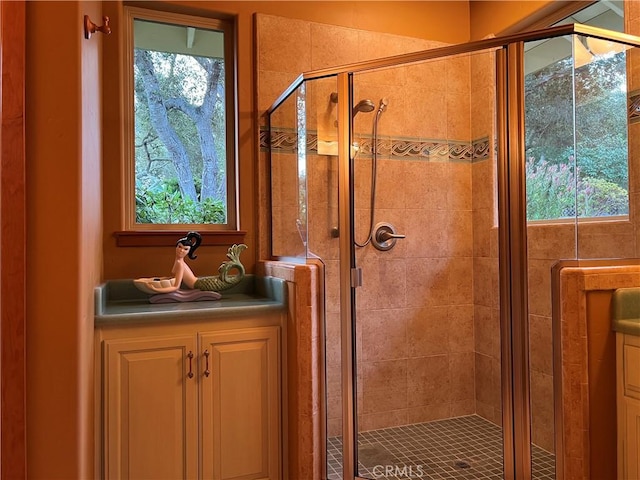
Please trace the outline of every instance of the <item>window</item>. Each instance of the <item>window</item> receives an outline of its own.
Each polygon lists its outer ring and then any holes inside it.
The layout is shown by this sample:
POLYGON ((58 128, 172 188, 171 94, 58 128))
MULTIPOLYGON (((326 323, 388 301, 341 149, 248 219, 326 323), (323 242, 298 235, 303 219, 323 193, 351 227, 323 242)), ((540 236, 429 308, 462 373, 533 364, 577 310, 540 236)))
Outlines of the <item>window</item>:
POLYGON ((204 18, 125 7, 126 20, 124 81, 125 103, 125 208, 125 230, 184 230, 193 226, 203 230, 237 230, 235 155, 236 122, 235 117, 235 82, 233 62, 233 25, 228 20, 204 18))
MULTIPOLYGON (((527 220, 545 220, 574 218, 609 218, 629 215, 628 182, 626 58, 625 49, 612 43, 576 35, 532 43, 526 47, 525 62, 525 120, 527 203, 527 220)), ((623 29, 622 9, 614 4, 599 2, 558 23, 582 23, 619 31, 623 29)))

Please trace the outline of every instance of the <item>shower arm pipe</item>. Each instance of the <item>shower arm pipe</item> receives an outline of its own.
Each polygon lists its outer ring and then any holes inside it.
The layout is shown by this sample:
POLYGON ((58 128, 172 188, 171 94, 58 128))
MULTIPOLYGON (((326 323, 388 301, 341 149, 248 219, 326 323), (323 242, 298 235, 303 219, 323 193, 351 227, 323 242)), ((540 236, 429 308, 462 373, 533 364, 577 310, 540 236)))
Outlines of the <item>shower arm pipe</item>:
POLYGON ((307 72, 300 74, 275 101, 267 111, 269 115, 305 81, 333 76, 343 73, 353 73, 382 68, 398 66, 405 64, 476 51, 503 48, 512 43, 540 40, 569 35, 582 35, 605 40, 609 40, 631 46, 640 47, 640 37, 628 34, 576 23, 556 26, 544 29, 531 31, 474 41, 405 54, 387 57, 307 72))

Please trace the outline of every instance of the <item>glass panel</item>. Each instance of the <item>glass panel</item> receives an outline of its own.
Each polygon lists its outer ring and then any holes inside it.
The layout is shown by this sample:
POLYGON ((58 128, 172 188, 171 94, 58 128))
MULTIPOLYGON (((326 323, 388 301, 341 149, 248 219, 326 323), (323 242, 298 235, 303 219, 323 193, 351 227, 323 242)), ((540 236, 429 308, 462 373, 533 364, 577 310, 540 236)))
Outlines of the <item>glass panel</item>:
POLYGON ((527 192, 527 220, 542 222, 561 220, 570 221, 576 214, 576 179, 574 165, 575 157, 574 134, 574 73, 572 55, 572 37, 559 37, 543 41, 528 43, 525 48, 525 128, 527 192))
POLYGON ((503 454, 497 229, 495 131, 495 55, 491 52, 480 52, 354 75, 354 118, 353 122, 355 193, 356 264, 363 270, 363 286, 356 289, 356 329, 358 474, 365 478, 502 478, 503 454), (395 232, 404 238, 388 237, 395 232))
POLYGON ((329 77, 306 82, 306 120, 307 128, 306 151, 307 219, 307 261, 316 263, 324 268, 323 308, 324 316, 324 327, 325 409, 327 448, 326 471, 329 479, 342 479, 342 369, 341 352, 339 240, 338 223, 338 148, 337 115, 338 105, 336 77, 329 77))
POLYGON ((524 87, 526 164, 528 297, 529 347, 532 468, 533 479, 555 479, 554 374, 551 286, 551 268, 559 259, 573 259, 577 257, 577 218, 576 213, 577 183, 575 159, 575 93, 574 88, 575 72, 572 51, 572 37, 559 37, 525 45, 525 83, 524 87))
MULTIPOLYGON (((534 478, 552 478, 544 470, 551 471, 556 451, 554 425, 554 381, 554 373, 562 370, 566 358, 557 355, 563 365, 554 365, 554 348, 565 342, 580 342, 576 332, 562 330, 562 338, 554 338, 552 330, 551 268, 557 261, 584 258, 630 258, 635 256, 634 227, 629 221, 629 194, 627 112, 627 48, 614 43, 580 36, 570 36, 532 43, 525 48, 525 113, 527 155, 528 281, 529 339, 533 471, 534 478)), ((600 411, 593 420, 597 434, 590 434, 591 448, 599 444, 598 472, 615 472, 615 438, 610 427, 615 424, 615 405, 610 413, 600 411)), ((580 409, 572 408, 575 412, 565 410, 562 417, 565 425, 582 420, 580 409)), ((600 392, 589 392, 590 399, 601 405, 600 392)), ((564 391, 562 404, 571 403, 572 392, 564 391)), ((606 377, 616 378, 614 371, 606 377)), ((577 439, 565 438, 565 443, 577 439)))
POLYGON ((227 113, 225 109, 225 32, 200 28, 182 24, 169 24, 140 19, 133 19, 133 80, 135 135, 135 224, 228 224, 227 173, 227 149, 227 113))
POLYGON ((270 134, 271 164, 272 242, 272 255, 280 257, 298 258, 302 263, 306 257, 306 183, 305 150, 306 136, 304 122, 304 83, 284 101, 270 116, 271 127, 270 134))
POLYGON ((578 258, 631 258, 635 257, 634 226, 629 221, 629 161, 627 91, 627 58, 630 53, 625 46, 598 39, 574 36, 574 43, 586 52, 582 65, 576 64, 575 93, 576 148, 577 176, 577 208, 579 217, 578 258))
MULTIPOLYGON (((637 161, 637 142, 633 140, 638 135, 635 105, 638 101, 638 84, 634 85, 633 65, 637 60, 638 51, 612 42, 576 36, 573 41, 584 45, 590 54, 589 61, 576 71, 576 153, 579 177, 582 187, 579 191, 578 204, 582 217, 578 225, 578 255, 579 259, 612 258, 624 259, 637 258, 636 225, 638 198, 629 203, 638 190, 637 161)), ((563 395, 565 404, 588 406, 588 435, 589 449, 584 455, 590 457, 590 478, 613 478, 626 475, 618 470, 617 458, 623 453, 616 450, 618 434, 616 411, 616 377, 623 374, 616 371, 615 333, 611 329, 607 316, 608 306, 598 307, 592 302, 603 292, 591 291, 586 293, 588 321, 580 326, 579 334, 575 329, 569 330, 563 343, 563 365, 569 362, 576 346, 583 347, 584 357, 580 373, 588 378, 582 396, 587 398, 579 402, 577 394, 567 389, 563 395), (604 320, 591 316, 601 307, 605 313, 604 320)), ((612 288, 622 286, 613 284, 612 288)))

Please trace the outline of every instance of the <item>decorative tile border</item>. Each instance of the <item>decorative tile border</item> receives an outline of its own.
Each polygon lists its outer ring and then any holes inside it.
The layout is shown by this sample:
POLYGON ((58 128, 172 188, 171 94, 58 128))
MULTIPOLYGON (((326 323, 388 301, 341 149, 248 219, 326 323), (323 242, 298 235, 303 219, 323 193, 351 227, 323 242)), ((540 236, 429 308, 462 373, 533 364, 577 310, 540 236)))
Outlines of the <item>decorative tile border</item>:
POLYGON ((628 93, 628 120, 630 124, 632 124, 640 122, 640 92, 639 90, 628 93))
MULTIPOLYGON (((378 140, 376 147, 379 158, 449 162, 474 162, 490 159, 490 143, 488 137, 475 140, 471 142, 439 140, 427 140, 383 137, 378 140)), ((271 149, 278 152, 295 154, 298 140, 296 131, 292 129, 276 128, 272 131, 271 149)), ((373 142, 371 136, 360 136, 357 142, 359 147, 359 155, 372 156, 373 142)), ((310 131, 307 136, 306 146, 308 151, 316 153, 318 140, 316 132, 310 131)), ((260 134, 260 149, 266 152, 269 148, 269 132, 265 127, 261 127, 260 134)))

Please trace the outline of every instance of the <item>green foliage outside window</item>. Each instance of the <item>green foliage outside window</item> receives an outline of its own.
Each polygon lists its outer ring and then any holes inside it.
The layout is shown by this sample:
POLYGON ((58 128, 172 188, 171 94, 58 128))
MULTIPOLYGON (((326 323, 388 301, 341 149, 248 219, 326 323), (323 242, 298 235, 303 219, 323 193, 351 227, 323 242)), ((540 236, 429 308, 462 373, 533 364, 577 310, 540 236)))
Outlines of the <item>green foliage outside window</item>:
MULTIPOLYGON (((134 48, 135 178, 135 205, 136 223, 173 224, 197 224, 202 223, 225 224, 227 220, 227 172, 225 94, 225 63, 223 58, 156 50, 152 48, 134 48)), ((157 29, 160 35, 169 35, 171 28, 179 28, 187 36, 187 28, 136 20, 135 25, 141 29, 157 29)), ((206 35, 222 36, 222 32, 194 29, 196 46, 198 41, 206 43, 212 37, 199 37, 206 35)), ((177 47, 185 49, 178 42, 177 47)))
POLYGON ((527 220, 544 220, 574 217, 594 217, 611 216, 628 214, 628 194, 627 190, 612 182, 602 178, 595 178, 581 175, 579 168, 576 176, 574 172, 574 167, 567 164, 552 164, 544 162, 535 162, 533 158, 527 161, 526 168, 527 196, 527 220))
POLYGON ((548 220, 575 217, 602 217, 629 214, 628 173, 626 67, 625 52, 595 58, 586 65, 574 69, 573 58, 566 58, 525 76, 525 119, 527 211, 527 220, 548 220))
POLYGON ((220 224, 226 222, 226 210, 225 205, 221 200, 206 199, 201 202, 196 202, 190 199, 184 199, 180 193, 176 180, 164 182, 157 182, 152 186, 136 187, 136 223, 184 224, 220 224))

